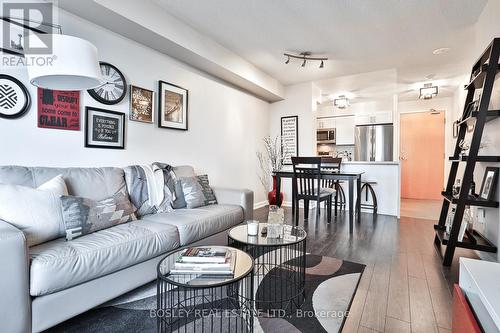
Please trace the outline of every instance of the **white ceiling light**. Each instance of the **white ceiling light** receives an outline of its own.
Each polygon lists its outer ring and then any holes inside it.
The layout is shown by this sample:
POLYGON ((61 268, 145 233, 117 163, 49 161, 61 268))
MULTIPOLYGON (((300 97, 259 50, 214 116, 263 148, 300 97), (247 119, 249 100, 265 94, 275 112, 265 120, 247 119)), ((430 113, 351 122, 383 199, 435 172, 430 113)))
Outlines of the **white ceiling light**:
POLYGON ((344 94, 333 100, 335 106, 340 109, 345 109, 350 105, 349 100, 344 94))
POLYGON ((450 51, 451 49, 447 47, 441 47, 443 48, 438 48, 432 51, 434 52, 431 52, 435 55, 438 55, 446 53, 450 51))
MULTIPOLYGON (((28 67, 29 80, 32 84, 38 87, 55 90, 85 90, 95 88, 105 83, 101 75, 96 47, 88 41, 83 39, 71 36, 58 34, 51 35, 52 41, 52 50, 50 54, 30 54, 29 56, 36 60, 28 67)), ((29 38, 36 38, 36 35, 30 35, 29 38)))
POLYGON ((419 98, 422 99, 431 99, 436 96, 437 96, 438 92, 438 88, 437 86, 433 86, 432 83, 426 83, 423 88, 420 88, 420 93, 419 98))

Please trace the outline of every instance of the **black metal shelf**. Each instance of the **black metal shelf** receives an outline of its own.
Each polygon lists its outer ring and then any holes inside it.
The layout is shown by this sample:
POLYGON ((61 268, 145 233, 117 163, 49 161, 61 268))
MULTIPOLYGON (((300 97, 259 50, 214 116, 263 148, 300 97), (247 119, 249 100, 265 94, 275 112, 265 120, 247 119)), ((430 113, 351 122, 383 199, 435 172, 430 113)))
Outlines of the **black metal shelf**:
MULTIPOLYGON (((495 253, 498 251, 497 247, 477 231, 473 230, 471 234, 468 230, 462 240, 456 242, 456 247, 465 248, 469 249, 482 251, 486 252, 495 253)), ((438 225, 434 225, 436 235, 442 245, 448 245, 449 235, 438 225)))
MULTIPOLYGON (((500 156, 495 156, 481 155, 476 157, 476 162, 500 162, 500 156)), ((462 161, 468 161, 470 156, 464 155, 460 157, 450 156, 449 159, 451 161, 457 162, 462 161)))
POLYGON ((457 204, 462 203, 469 206, 488 207, 495 208, 499 207, 499 202, 490 200, 486 200, 476 196, 469 195, 468 198, 462 201, 461 199, 454 197, 449 193, 447 193, 443 191, 442 193, 441 191, 442 196, 449 202, 453 204, 457 204))
POLYGON ((474 195, 463 195, 470 192, 474 176, 475 167, 477 162, 500 162, 500 156, 479 156, 479 148, 486 122, 496 118, 500 116, 500 110, 488 110, 487 106, 490 104, 494 83, 500 68, 500 38, 495 38, 477 60, 472 69, 469 84, 465 86, 467 93, 464 105, 464 112, 468 112, 470 107, 478 107, 467 118, 456 122, 459 124, 453 156, 449 158, 452 162, 450 168, 446 189, 442 193, 444 198, 434 240, 435 244, 443 258, 443 265, 448 266, 452 264, 456 246, 460 247, 489 252, 497 252, 497 247, 492 244, 484 237, 475 231, 467 232, 463 240, 458 242, 458 238, 466 209, 471 206, 498 208, 499 202, 491 200, 486 200, 474 195), (466 161, 461 184, 462 198, 452 196, 453 190, 461 163, 466 161), (470 130, 473 130, 469 155, 475 156, 460 156, 461 144, 470 130), (449 235, 445 233, 450 207, 454 203, 455 212, 449 235), (477 89, 482 88, 480 100, 475 100, 477 89), (441 253, 442 245, 445 245, 445 252, 441 253))
MULTIPOLYGON (((477 117, 479 113, 478 111, 474 111, 469 117, 465 119, 458 122, 458 126, 465 124, 470 125, 475 122, 477 117)), ((486 122, 488 122, 497 118, 500 117, 500 110, 489 110, 488 109, 487 114, 486 122)))
MULTIPOLYGON (((490 63, 486 63, 482 65, 480 70, 471 80, 465 87, 465 90, 469 90, 471 88, 476 89, 480 89, 483 87, 484 81, 484 76, 486 73, 490 63)), ((500 68, 500 67, 497 63, 497 72, 500 68)))

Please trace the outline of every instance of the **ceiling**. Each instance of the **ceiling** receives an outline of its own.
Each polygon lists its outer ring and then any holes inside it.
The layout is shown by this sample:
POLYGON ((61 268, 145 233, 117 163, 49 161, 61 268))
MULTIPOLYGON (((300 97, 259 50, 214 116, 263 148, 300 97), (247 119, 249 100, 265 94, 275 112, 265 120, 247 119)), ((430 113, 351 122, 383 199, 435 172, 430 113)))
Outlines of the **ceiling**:
MULTIPOLYGON (((426 75, 433 74, 435 80, 450 80, 468 70, 470 64, 476 56, 477 50, 470 45, 474 43, 474 25, 488 0, 386 0, 382 1, 364 0, 292 0, 280 1, 258 0, 216 0, 210 1, 188 0, 153 0, 175 16, 200 32, 243 57, 285 85, 387 69, 396 69, 402 99, 415 97, 407 92, 409 84, 427 80, 426 75), (302 69, 300 60, 292 61, 286 66, 283 52, 297 52, 310 51, 317 55, 323 55, 329 58, 324 69, 318 69, 318 63, 309 63, 302 69), (435 56, 431 51, 442 47, 451 48, 449 52, 435 56)), ((439 93, 448 93, 445 86, 439 93)))

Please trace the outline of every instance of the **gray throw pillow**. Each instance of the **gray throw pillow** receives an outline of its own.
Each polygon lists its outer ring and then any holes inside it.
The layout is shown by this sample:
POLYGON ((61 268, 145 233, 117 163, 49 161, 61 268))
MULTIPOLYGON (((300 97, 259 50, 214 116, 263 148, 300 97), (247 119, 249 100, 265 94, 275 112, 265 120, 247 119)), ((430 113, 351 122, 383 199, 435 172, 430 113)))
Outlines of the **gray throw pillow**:
POLYGON ((100 230, 131 221, 136 220, 135 213, 136 209, 130 201, 128 195, 124 192, 119 192, 112 197, 104 200, 98 201, 80 197, 72 196, 61 196, 63 218, 66 231, 66 240, 70 240, 100 230))
POLYGON ((190 209, 209 205, 218 204, 214 193, 209 184, 208 175, 200 175, 200 176, 180 178, 180 182, 182 186, 183 195, 186 203, 187 208, 190 209))
POLYGON ((172 207, 175 209, 185 208, 187 206, 182 188, 182 183, 180 180, 176 180, 175 185, 174 191, 175 193, 175 199, 172 203, 172 207))

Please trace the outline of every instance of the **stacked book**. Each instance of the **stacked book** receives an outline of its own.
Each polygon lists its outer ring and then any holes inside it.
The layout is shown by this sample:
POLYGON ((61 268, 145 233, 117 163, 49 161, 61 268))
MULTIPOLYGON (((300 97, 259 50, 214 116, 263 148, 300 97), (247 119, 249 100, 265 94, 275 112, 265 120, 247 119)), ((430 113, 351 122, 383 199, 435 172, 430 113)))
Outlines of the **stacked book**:
POLYGON ((191 247, 184 250, 179 256, 169 274, 195 274, 200 275, 203 277, 213 277, 230 278, 234 276, 234 269, 236 261, 236 251, 226 248, 207 247, 203 248, 199 247, 191 247))

